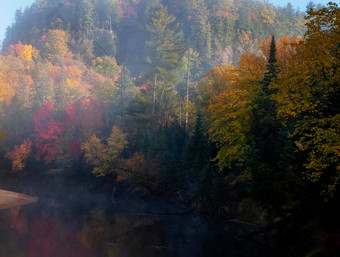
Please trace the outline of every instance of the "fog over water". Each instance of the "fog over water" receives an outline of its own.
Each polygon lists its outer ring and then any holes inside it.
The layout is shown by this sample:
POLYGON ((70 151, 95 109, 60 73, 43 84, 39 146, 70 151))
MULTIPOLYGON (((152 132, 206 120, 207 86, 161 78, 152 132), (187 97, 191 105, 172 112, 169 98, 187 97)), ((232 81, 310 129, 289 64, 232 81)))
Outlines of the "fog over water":
POLYGON ((3 187, 39 196, 38 202, 23 206, 0 211, 0 256, 55 257, 63 256, 68 257, 92 257, 139 256, 143 257, 170 256, 181 256, 185 257, 196 256, 275 256, 275 251, 258 243, 245 240, 237 237, 254 229, 253 225, 241 224, 231 222, 221 223, 217 220, 204 218, 194 213, 174 214, 181 211, 178 205, 170 202, 165 203, 155 199, 146 199, 126 196, 127 192, 117 191, 112 203, 112 195, 90 190, 84 186, 72 186, 59 184, 60 181, 56 180, 52 184, 46 183, 41 184, 39 181, 12 186, 0 184, 3 187))
POLYGON ((303 0, 293 3, 247 0, 38 0, 28 7, 14 12, 17 8, 30 2, 0 1, 0 25, 9 25, 3 38, 0 53, 0 257, 128 257, 132 256, 163 257, 280 256, 299 257, 338 256, 340 230, 339 189, 339 102, 340 68, 339 50, 340 34, 338 21, 340 9, 334 2, 325 6, 310 3, 313 9, 307 16, 297 5, 307 5, 303 0))

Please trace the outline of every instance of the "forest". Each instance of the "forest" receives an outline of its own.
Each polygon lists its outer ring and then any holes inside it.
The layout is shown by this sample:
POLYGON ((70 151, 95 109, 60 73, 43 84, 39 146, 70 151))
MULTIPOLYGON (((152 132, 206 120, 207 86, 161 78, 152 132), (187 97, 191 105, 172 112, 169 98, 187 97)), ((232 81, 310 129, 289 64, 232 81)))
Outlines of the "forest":
MULTIPOLYGON (((38 0, 29 7, 16 11, 14 22, 7 29, 0 56, 0 185, 43 182, 52 185, 57 181, 66 188, 81 185, 91 192, 100 192, 114 201, 120 195, 126 194, 145 201, 156 201, 157 205, 171 202, 178 214, 195 213, 223 224, 232 219, 241 223, 254 224, 257 228, 240 236, 275 248, 275 254, 267 256, 336 256, 340 248, 339 212, 340 152, 340 87, 340 10, 338 4, 330 2, 327 6, 308 4, 306 13, 294 10, 291 4, 280 8, 263 1, 241 0, 38 0)), ((98 253, 84 256, 143 256, 98 253)), ((13 256, 0 246, 0 256, 13 256)), ((196 256, 232 256, 226 254, 206 254, 196 256)), ((40 255, 33 254, 15 256, 55 256, 51 254, 40 255)), ((149 254, 144 256, 178 256, 149 254)), ((247 254, 234 256, 262 256, 247 254)))

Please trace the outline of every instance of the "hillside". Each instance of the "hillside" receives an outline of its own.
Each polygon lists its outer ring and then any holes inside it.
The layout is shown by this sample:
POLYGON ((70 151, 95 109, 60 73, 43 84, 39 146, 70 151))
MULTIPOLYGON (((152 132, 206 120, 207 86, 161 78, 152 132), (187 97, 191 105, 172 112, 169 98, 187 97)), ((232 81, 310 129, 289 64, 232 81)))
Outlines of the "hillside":
MULTIPOLYGON (((134 0, 125 1, 113 0, 87 1, 67 1, 44 0, 37 2, 22 12, 18 10, 15 16, 15 22, 7 31, 3 46, 6 50, 8 46, 19 42, 39 48, 42 38, 50 29, 59 29, 68 32, 68 45, 75 55, 80 55, 87 60, 92 58, 102 56, 116 57, 118 63, 126 65, 134 77, 145 72, 145 65, 151 53, 147 49, 147 41, 150 40, 151 34, 147 27, 151 22, 154 6, 160 1, 134 0)), ((304 25, 304 14, 296 11, 289 5, 284 8, 277 8, 270 4, 260 1, 244 0, 240 1, 222 0, 213 1, 195 0, 177 1, 173 0, 161 1, 169 15, 175 18, 168 26, 177 27, 176 32, 181 33, 180 38, 182 50, 191 48, 199 54, 200 63, 196 72, 206 72, 210 67, 226 62, 230 63, 237 62, 240 54, 250 51, 258 54, 258 44, 273 34, 277 36, 287 35, 291 36, 296 35, 301 36, 305 30, 304 25)))
POLYGON ((22 12, 18 10, 14 24, 9 27, 0 57, 0 176, 2 181, 9 184, 57 182, 58 189, 68 188, 72 200, 72 186, 76 185, 90 193, 82 196, 83 202, 93 194, 106 195, 114 205, 116 188, 123 202, 133 199, 153 206, 154 211, 170 203, 170 215, 185 215, 189 213, 216 218, 222 224, 237 216, 239 224, 250 224, 259 229, 243 236, 270 245, 284 256, 334 256, 339 246, 336 240, 339 236, 338 218, 340 214, 336 207, 339 199, 339 123, 339 84, 340 50, 339 5, 330 2, 326 7, 310 5, 307 14, 297 12, 288 5, 284 8, 277 8, 262 1, 204 0, 128 0, 72 1, 40 0, 22 12))

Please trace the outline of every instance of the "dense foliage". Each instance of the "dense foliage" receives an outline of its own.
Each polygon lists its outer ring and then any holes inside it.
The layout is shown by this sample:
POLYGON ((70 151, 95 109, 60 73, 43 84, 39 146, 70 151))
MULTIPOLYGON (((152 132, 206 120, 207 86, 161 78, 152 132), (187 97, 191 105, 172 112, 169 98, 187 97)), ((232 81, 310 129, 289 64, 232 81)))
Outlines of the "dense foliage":
MULTIPOLYGON (((303 241, 300 246, 292 244, 292 249, 300 248, 303 253, 313 245, 313 238, 340 232, 335 225, 338 213, 335 209, 339 194, 339 123, 339 56, 339 6, 331 3, 326 7, 309 5, 307 16, 292 9, 291 4, 281 9, 260 1, 205 0, 130 0, 71 1, 43 0, 35 3, 23 12, 17 11, 14 24, 8 28, 0 58, 0 127, 2 175, 27 171, 32 173, 73 174, 77 179, 83 176, 107 178, 107 183, 124 183, 149 194, 174 191, 181 201, 190 203, 204 212, 215 215, 237 215, 249 221, 265 224, 285 224, 288 232, 292 232, 303 241)), ((333 246, 319 245, 318 251, 332 251, 333 246)))
MULTIPOLYGON (((181 50, 180 43, 187 48, 191 48, 199 54, 201 60, 196 72, 205 72, 212 66, 227 62, 238 61, 239 54, 247 52, 257 52, 257 48, 260 42, 266 39, 272 34, 280 36, 285 35, 301 35, 305 30, 303 13, 294 10, 290 4, 285 7, 276 7, 263 1, 244 0, 240 1, 226 0, 209 1, 205 0, 187 0, 183 1, 173 0, 131 0, 127 1, 115 0, 85 1, 67 0, 43 0, 35 3, 24 11, 18 10, 15 16, 15 22, 7 30, 6 37, 3 43, 3 49, 20 41, 24 44, 39 48, 45 40, 45 56, 51 55, 55 51, 65 51, 65 41, 54 39, 62 37, 61 33, 51 33, 50 30, 63 30, 69 35, 68 42, 69 48, 77 58, 88 62, 94 56, 98 57, 105 56, 116 57, 119 63, 124 63, 134 76, 145 71, 145 66, 150 62, 161 62, 157 58, 164 58, 171 62, 171 56, 178 57, 174 52, 181 50), (154 44, 160 46, 157 57, 153 51, 157 50, 154 44), (168 52, 165 57, 164 52, 169 47, 173 49, 168 52), (48 49, 55 44, 55 50, 48 49), (162 46, 162 40, 168 42, 162 46), (47 34, 51 34, 49 38, 45 38, 47 34)), ((151 64, 156 67, 156 63, 151 64)))

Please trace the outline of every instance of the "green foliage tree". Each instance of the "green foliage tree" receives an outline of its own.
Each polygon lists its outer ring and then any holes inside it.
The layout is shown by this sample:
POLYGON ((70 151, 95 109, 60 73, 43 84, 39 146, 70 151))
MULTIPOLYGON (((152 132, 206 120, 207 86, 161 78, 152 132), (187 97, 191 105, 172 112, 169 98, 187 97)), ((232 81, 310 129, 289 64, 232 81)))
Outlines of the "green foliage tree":
POLYGON ((92 1, 89 1, 77 0, 75 7, 75 17, 77 22, 76 23, 77 27, 75 27, 76 39, 76 41, 88 41, 90 33, 94 26, 93 14, 94 10, 93 4, 92 1))
POLYGON ((113 78, 118 79, 119 73, 121 72, 121 68, 117 63, 116 59, 113 57, 106 56, 102 57, 98 57, 94 60, 92 65, 96 72, 100 73, 101 74, 107 78, 113 78))
POLYGON ((91 32, 91 38, 93 38, 93 52, 95 56, 104 56, 115 57, 116 53, 116 49, 115 36, 113 31, 103 30, 96 29, 91 32))
POLYGON ((50 63, 48 62, 41 62, 39 61, 35 67, 33 79, 35 80, 35 85, 34 89, 35 101, 34 101, 37 105, 36 107, 38 108, 42 106, 46 103, 52 102, 54 98, 54 96, 52 88, 52 82, 50 73, 48 68, 50 63))
MULTIPOLYGON (((178 24, 172 25, 176 18, 168 14, 167 8, 160 4, 156 4, 151 10, 151 14, 150 19, 146 27, 150 35, 149 39, 146 43, 147 49, 148 76, 153 81, 152 106, 152 113, 153 125, 155 125, 156 99, 158 95, 159 112, 164 112, 164 108, 165 100, 173 95, 173 91, 176 81, 176 70, 180 64, 180 60, 183 49, 181 34, 178 30, 178 24), (155 91, 160 90, 160 95, 155 91)), ((158 114, 158 119, 161 119, 161 113, 158 114)))
POLYGON ((201 62, 205 71, 210 65, 210 60, 212 53, 212 36, 211 25, 209 19, 209 11, 204 1, 194 0, 189 2, 189 12, 193 14, 190 15, 189 23, 190 27, 189 32, 187 36, 191 42, 193 48, 197 50, 202 58, 201 62))
POLYGON ((184 169, 190 173, 194 173, 198 176, 205 166, 207 166, 210 161, 210 152, 208 139, 205 133, 204 127, 203 125, 202 116, 201 112, 198 112, 196 118, 195 127, 192 135, 189 139, 185 150, 184 157, 184 169))

